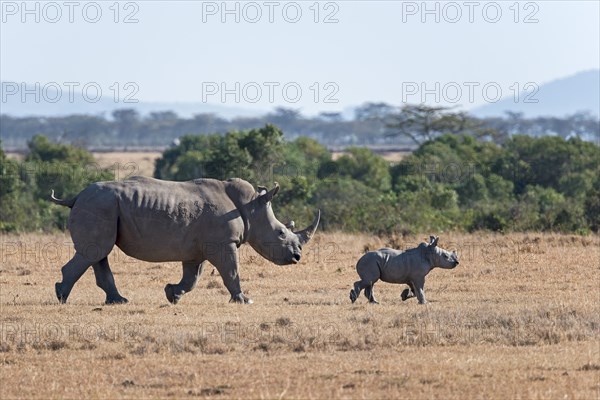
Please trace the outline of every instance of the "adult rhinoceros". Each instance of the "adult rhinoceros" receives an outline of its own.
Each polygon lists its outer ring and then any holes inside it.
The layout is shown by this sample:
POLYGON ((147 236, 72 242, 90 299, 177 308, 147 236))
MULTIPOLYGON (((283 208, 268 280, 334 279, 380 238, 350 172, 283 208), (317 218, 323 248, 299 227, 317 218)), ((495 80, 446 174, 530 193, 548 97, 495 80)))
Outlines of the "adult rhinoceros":
POLYGON ((76 252, 71 260, 61 268, 63 281, 55 284, 56 294, 60 302, 65 303, 73 286, 89 267, 93 267, 97 285, 106 292, 106 303, 126 303, 126 299, 119 294, 107 258, 115 244, 127 255, 145 261, 157 262, 182 261, 183 275, 179 284, 167 284, 165 288, 167 299, 172 303, 177 303, 181 296, 195 287, 205 261, 212 263, 218 270, 233 302, 248 303, 253 302, 242 293, 238 272, 238 247, 246 242, 265 258, 279 265, 294 264, 300 261, 302 249, 317 229, 320 212, 309 227, 298 232, 293 232, 275 218, 271 206, 271 201, 280 188, 277 184, 269 191, 262 187, 257 192, 249 182, 239 179, 222 180, 200 179, 184 182, 165 181, 143 177, 134 177, 124 181, 92 183, 73 199, 61 200, 51 195, 52 202, 71 208, 68 225, 76 252))

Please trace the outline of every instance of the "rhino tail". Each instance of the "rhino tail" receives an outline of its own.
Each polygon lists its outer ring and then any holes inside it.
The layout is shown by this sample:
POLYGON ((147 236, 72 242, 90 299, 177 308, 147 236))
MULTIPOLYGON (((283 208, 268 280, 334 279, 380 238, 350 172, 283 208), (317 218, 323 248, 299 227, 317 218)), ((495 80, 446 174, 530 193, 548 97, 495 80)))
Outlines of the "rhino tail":
POLYGON ((56 198, 54 195, 54 190, 51 190, 50 200, 56 204, 67 207, 72 208, 76 201, 78 197, 79 196, 75 196, 74 198, 66 200, 56 198))

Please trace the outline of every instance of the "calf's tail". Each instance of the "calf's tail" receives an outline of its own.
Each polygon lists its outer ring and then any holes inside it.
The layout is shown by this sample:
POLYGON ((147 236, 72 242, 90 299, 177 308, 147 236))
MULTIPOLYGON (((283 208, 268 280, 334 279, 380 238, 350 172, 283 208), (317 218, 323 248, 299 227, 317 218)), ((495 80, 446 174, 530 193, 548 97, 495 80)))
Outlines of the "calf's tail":
POLYGON ((74 198, 66 200, 56 198, 54 195, 54 191, 53 189, 50 196, 50 200, 56 204, 67 207, 72 208, 77 199, 78 196, 75 196, 74 198))

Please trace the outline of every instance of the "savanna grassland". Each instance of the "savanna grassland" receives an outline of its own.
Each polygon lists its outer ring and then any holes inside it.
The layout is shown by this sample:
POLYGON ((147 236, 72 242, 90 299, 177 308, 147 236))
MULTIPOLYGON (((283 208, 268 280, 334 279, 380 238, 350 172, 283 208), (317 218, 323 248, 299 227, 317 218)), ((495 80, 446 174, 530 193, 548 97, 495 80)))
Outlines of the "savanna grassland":
POLYGON ((434 270, 426 280, 427 305, 418 305, 415 298, 402 303, 399 295, 404 286, 380 283, 375 286, 381 305, 369 305, 363 296, 352 305, 347 294, 357 276, 353 266, 364 250, 389 245, 405 248, 419 244, 429 232, 397 239, 338 233, 318 233, 305 250, 304 258, 298 266, 278 267, 257 256, 247 245, 242 246, 240 271, 243 289, 256 302, 251 305, 228 304, 229 296, 213 266, 206 267, 196 288, 174 306, 166 302, 163 285, 180 281, 180 265, 138 262, 115 250, 109 258, 120 292, 131 301, 125 305, 107 306, 90 269, 75 286, 67 304, 59 305, 54 293, 54 282, 60 280, 60 269, 72 253, 68 234, 1 235, 0 299, 0 399, 23 398, 425 398, 458 399, 473 398, 594 399, 600 396, 600 240, 597 236, 515 233, 507 235, 441 233, 440 246, 458 250, 462 263, 454 270, 434 270))

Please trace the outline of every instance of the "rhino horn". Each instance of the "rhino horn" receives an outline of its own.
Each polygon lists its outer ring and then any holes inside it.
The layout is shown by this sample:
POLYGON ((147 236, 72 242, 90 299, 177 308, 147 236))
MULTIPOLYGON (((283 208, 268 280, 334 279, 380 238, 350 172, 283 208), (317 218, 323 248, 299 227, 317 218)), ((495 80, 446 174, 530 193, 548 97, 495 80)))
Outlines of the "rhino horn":
POLYGON ((301 244, 305 244, 311 239, 315 232, 318 226, 320 219, 320 210, 318 210, 318 212, 316 216, 311 225, 306 228, 303 230, 294 233, 299 237, 299 239, 301 244))

